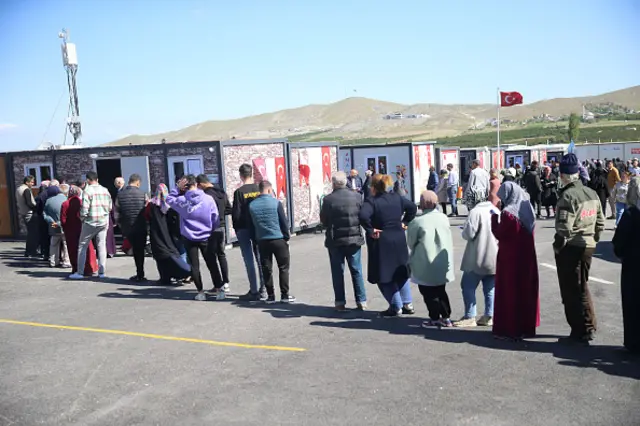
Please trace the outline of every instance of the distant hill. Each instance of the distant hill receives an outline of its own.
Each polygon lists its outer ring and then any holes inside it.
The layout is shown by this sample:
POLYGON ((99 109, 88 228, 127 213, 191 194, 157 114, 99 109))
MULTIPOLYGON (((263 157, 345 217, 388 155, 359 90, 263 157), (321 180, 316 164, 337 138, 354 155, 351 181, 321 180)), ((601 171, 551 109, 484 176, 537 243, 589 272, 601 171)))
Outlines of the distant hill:
MULTIPOLYGON (((356 97, 325 105, 312 105, 237 119, 217 121, 213 120, 200 123, 178 130, 154 135, 133 135, 111 142, 106 145, 122 145, 160 143, 164 138, 167 142, 182 141, 203 141, 210 140, 272 138, 289 137, 296 140, 338 139, 348 141, 372 141, 415 139, 438 139, 450 137, 463 137, 465 133, 476 133, 475 128, 490 127, 490 121, 496 118, 496 106, 492 104, 466 105, 424 104, 407 105, 365 98, 356 97), (386 119, 389 114, 401 114, 402 119, 386 119)), ((596 96, 551 99, 513 107, 501 109, 501 120, 509 120, 511 128, 525 128, 530 125, 524 122, 539 117, 562 117, 574 112, 581 114, 583 106, 589 106, 601 113, 611 106, 618 110, 640 111, 640 85, 596 96)))

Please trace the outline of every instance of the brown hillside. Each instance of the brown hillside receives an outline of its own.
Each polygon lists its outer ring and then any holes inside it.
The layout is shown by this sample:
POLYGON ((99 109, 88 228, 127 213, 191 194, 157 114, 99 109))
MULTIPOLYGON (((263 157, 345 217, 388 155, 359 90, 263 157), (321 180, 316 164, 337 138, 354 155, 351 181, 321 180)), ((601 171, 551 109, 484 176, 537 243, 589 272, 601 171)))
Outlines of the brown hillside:
MULTIPOLYGON (((405 105, 365 98, 353 97, 328 105, 312 105, 237 119, 218 121, 213 120, 200 123, 175 131, 152 135, 132 135, 108 144, 117 145, 159 143, 163 138, 170 142, 182 141, 222 140, 234 137, 239 139, 276 138, 313 133, 317 137, 353 139, 366 138, 386 138, 419 135, 432 138, 456 135, 474 125, 496 117, 496 106, 491 104, 469 105, 419 104, 405 105), (386 120, 383 116, 396 112, 406 114, 427 114, 425 118, 386 120)), ((640 111, 640 85, 600 95, 574 98, 558 98, 502 109, 500 117, 519 121, 543 114, 558 116, 582 111, 582 106, 589 103, 598 104, 610 102, 640 111)))

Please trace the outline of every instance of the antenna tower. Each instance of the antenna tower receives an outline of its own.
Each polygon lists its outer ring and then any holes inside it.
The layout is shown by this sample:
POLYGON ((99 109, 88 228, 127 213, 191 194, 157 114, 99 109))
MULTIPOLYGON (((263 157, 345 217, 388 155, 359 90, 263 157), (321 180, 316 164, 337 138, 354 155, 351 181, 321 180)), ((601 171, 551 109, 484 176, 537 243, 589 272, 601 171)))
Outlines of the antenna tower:
POLYGON ((63 61, 63 65, 66 71, 69 94, 69 115, 67 119, 67 125, 69 131, 73 137, 73 145, 81 145, 81 138, 82 134, 76 82, 76 76, 78 65, 76 45, 69 42, 69 33, 64 27, 58 36, 63 41, 61 46, 63 61))

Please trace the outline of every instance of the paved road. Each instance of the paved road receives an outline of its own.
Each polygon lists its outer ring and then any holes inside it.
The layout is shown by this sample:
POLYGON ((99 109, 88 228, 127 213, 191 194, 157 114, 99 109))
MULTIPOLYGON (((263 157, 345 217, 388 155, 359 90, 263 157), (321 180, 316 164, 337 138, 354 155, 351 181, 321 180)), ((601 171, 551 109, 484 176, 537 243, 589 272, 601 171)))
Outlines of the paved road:
MULTIPOLYGON (((426 331, 418 327, 427 310, 415 291, 417 316, 395 320, 378 320, 374 312, 335 314, 328 262, 321 235, 297 236, 292 242, 292 292, 300 301, 294 305, 239 305, 233 296, 223 302, 195 302, 193 287, 167 288, 130 284, 126 278, 134 272, 132 258, 120 257, 108 261, 109 280, 80 282, 64 280, 65 272, 20 260, 21 244, 0 242, 0 318, 31 324, 0 322, 0 425, 195 425, 212 424, 247 425, 562 425, 640 425, 640 364, 618 351, 622 338, 619 286, 619 265, 611 254, 609 231, 600 245, 591 275, 599 280, 591 283, 600 326, 598 337, 591 348, 565 348, 555 342, 569 331, 562 312, 551 247, 552 222, 540 221, 537 234, 541 284, 542 323, 538 337, 520 345, 493 340, 488 329, 426 331), (219 342, 269 346, 265 348, 224 346, 219 342), (40 324, 63 325, 80 329, 47 328, 40 324), (134 334, 112 334, 104 330, 117 330, 134 334), (189 341, 166 338, 196 339, 189 341)), ((244 293, 248 287, 238 249, 229 252, 233 294, 244 293)), ((448 286, 456 318, 463 314, 458 279, 448 286)), ((453 221, 457 266, 465 246, 458 233, 461 218, 453 221)), ((372 311, 386 306, 374 287, 367 285, 372 311)), ((147 259, 148 277, 157 278, 152 259, 147 259)))

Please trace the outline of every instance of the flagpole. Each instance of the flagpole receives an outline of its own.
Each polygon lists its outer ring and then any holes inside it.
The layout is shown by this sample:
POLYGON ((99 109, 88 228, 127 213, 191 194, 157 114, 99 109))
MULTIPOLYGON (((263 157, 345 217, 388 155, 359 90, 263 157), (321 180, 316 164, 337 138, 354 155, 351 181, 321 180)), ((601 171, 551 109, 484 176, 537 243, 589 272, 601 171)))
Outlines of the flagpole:
POLYGON ((500 147, 500 90, 498 86, 497 91, 497 150, 497 154, 499 166, 498 168, 502 168, 501 160, 500 147))

